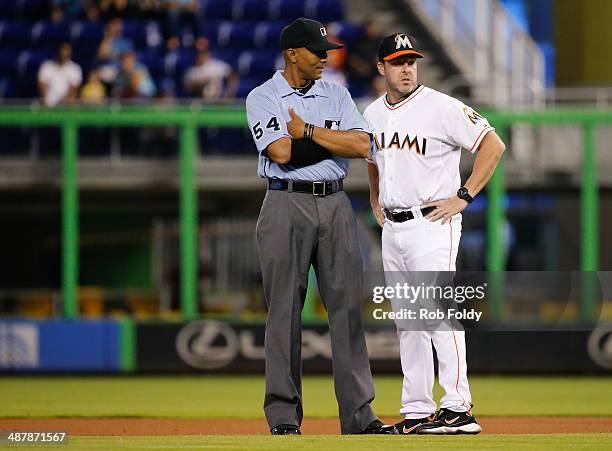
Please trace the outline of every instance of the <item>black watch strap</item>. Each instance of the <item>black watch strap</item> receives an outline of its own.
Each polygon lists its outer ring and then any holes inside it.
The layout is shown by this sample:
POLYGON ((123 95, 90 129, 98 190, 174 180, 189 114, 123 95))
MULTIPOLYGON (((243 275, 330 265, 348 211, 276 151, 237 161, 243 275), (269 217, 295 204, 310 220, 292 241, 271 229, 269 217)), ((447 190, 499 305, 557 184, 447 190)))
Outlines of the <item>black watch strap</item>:
POLYGON ((464 200, 469 204, 473 201, 473 197, 470 195, 468 190, 466 187, 462 186, 457 192, 457 197, 464 200))

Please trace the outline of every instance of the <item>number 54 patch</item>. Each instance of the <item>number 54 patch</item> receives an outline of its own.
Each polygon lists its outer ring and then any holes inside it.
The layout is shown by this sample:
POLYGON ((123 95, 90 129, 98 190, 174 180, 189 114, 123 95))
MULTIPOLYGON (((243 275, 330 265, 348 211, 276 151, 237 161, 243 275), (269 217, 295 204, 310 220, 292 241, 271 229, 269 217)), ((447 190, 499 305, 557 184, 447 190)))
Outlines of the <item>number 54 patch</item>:
MULTIPOLYGON (((281 129, 279 121, 277 117, 274 116, 270 118, 265 127, 265 129, 269 129, 275 131, 280 131, 281 129)), ((258 121, 252 128, 254 136, 257 140, 261 139, 265 133, 261 126, 261 121, 258 121)))

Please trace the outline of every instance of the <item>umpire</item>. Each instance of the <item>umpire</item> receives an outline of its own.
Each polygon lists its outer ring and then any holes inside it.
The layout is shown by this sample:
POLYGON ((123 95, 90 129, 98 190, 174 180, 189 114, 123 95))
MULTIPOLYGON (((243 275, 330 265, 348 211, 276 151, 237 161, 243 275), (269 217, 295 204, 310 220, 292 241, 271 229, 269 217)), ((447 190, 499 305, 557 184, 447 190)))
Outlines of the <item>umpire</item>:
POLYGON ((345 87, 320 80, 329 51, 343 46, 328 41, 325 27, 317 21, 300 18, 283 29, 280 38, 285 67, 247 96, 246 105, 249 126, 259 153, 258 175, 268 180, 268 189, 261 210, 256 229, 258 251, 268 312, 265 337, 266 377, 265 414, 273 435, 299 434, 303 416, 301 381, 301 312, 304 304, 310 265, 314 267, 322 297, 328 313, 331 339, 335 390, 343 434, 366 433, 388 433, 388 429, 377 418, 370 405, 375 395, 361 320, 362 262, 351 203, 343 191, 343 181, 348 171, 348 158, 362 158, 368 155, 371 143, 366 124, 345 87))

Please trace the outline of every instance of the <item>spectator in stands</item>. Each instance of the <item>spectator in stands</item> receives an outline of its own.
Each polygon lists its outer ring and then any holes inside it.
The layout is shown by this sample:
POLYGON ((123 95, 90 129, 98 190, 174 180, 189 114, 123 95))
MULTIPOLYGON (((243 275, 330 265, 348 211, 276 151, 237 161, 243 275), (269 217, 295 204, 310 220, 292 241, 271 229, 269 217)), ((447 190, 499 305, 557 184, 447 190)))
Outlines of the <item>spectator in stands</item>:
POLYGON ((58 7, 62 10, 66 17, 72 20, 81 16, 86 2, 79 0, 53 0, 54 7, 58 7))
POLYGON ((232 69, 230 65, 220 60, 213 58, 210 54, 207 41, 199 39, 196 45, 198 49, 196 64, 187 70, 184 77, 184 85, 186 93, 193 96, 200 96, 208 100, 214 100, 224 97, 234 97, 237 88, 238 80, 238 76, 232 69))
POLYGON ((69 102, 75 99, 77 95, 78 89, 82 82, 82 71, 79 65, 71 60, 72 48, 69 43, 64 43, 59 48, 56 59, 45 61, 41 66, 38 73, 39 92, 44 105, 50 107, 69 102))
POLYGON ((102 104, 106 97, 106 92, 105 87, 101 81, 98 71, 95 69, 89 72, 87 83, 82 87, 81 94, 81 98, 82 102, 86 104, 93 105, 102 104))
POLYGON ((52 23, 57 24, 63 23, 64 21, 64 11, 62 7, 58 5, 52 5, 49 17, 52 23))
POLYGON ((104 19, 107 20, 117 18, 138 17, 138 9, 135 1, 131 0, 100 0, 99 4, 101 13, 104 19))
POLYGON ((155 85, 146 67, 138 62, 134 51, 130 50, 121 55, 121 67, 115 81, 113 88, 113 95, 120 98, 151 97, 155 94, 155 85))
POLYGON ((85 13, 85 17, 88 22, 94 23, 98 23, 100 20, 100 10, 98 5, 93 3, 89 3, 84 6, 85 13))
POLYGON ((97 56, 99 60, 118 60, 121 54, 133 49, 134 45, 130 39, 123 36, 123 23, 121 19, 117 18, 112 20, 106 25, 103 39, 99 47, 97 56))
POLYGON ((120 69, 120 55, 132 50, 134 46, 131 40, 123 36, 123 21, 117 18, 112 20, 106 25, 103 39, 98 49, 97 56, 97 64, 100 69, 99 73, 102 81, 108 86, 112 86, 120 69))
POLYGON ((138 2, 139 17, 148 20, 153 20, 158 22, 164 19, 164 12, 162 4, 163 0, 137 0, 138 2))
POLYGON ((372 90, 373 81, 379 76, 376 68, 378 44, 382 37, 379 24, 372 20, 368 20, 363 23, 364 34, 355 44, 351 49, 348 59, 349 78, 355 83, 361 86, 368 92, 372 90))

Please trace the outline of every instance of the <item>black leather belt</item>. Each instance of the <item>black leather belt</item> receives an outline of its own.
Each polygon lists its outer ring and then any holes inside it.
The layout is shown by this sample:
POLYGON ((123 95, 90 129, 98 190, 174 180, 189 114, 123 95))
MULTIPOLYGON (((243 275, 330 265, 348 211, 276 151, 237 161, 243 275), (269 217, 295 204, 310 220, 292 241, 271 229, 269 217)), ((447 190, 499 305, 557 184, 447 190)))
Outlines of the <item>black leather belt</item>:
POLYGON ((343 180, 329 181, 319 181, 315 182, 305 181, 298 181, 279 179, 268 179, 268 188, 271 190, 281 190, 291 192, 307 193, 316 196, 324 196, 338 192, 343 190, 343 180))
MULTIPOLYGON (((397 222, 399 223, 414 219, 414 214, 409 210, 397 212, 392 212, 383 208, 383 212, 386 218, 393 222, 397 222)), ((435 207, 429 207, 421 209, 423 217, 435 210, 435 207)))

